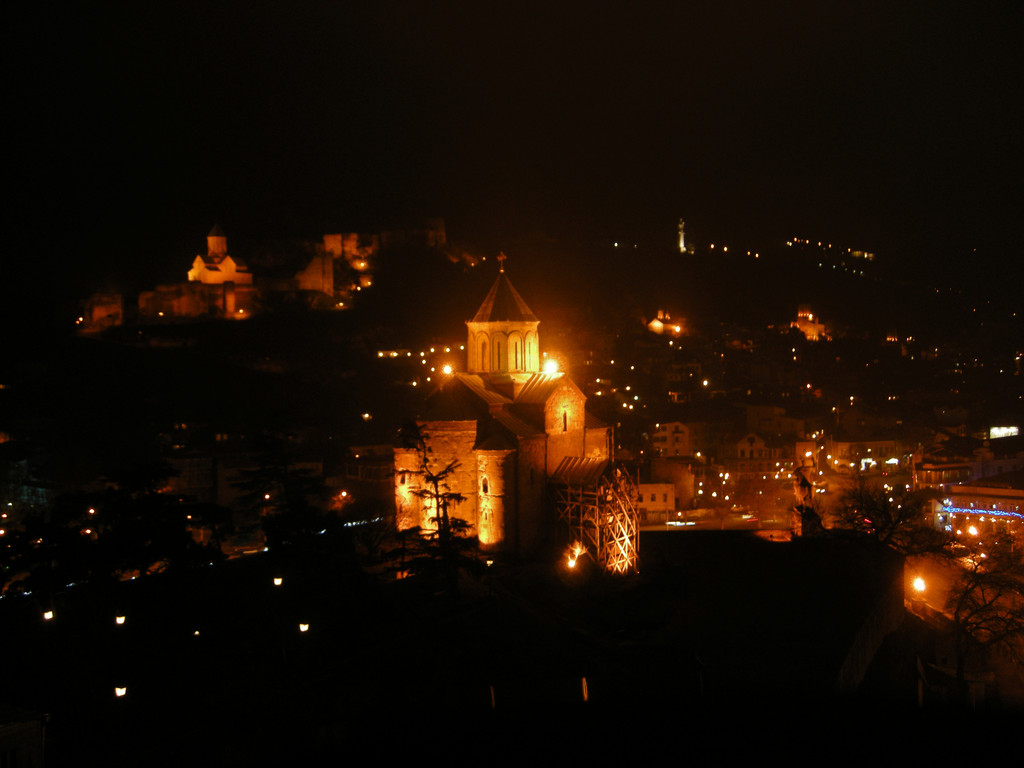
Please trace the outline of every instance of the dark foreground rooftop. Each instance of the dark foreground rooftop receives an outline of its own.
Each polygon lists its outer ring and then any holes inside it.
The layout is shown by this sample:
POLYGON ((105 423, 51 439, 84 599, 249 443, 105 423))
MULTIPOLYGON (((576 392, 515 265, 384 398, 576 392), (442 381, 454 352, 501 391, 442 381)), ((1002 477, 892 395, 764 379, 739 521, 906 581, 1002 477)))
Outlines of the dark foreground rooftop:
MULTIPOLYGON (((466 581, 459 599, 433 593, 411 579, 385 583, 365 574, 344 557, 280 558, 267 554, 213 568, 98 588, 77 588, 57 597, 52 621, 40 620, 41 606, 31 599, 2 600, 8 677, 4 695, 12 704, 50 714, 46 741, 51 764, 242 765, 294 764, 314 758, 372 757, 387 764, 437 753, 449 764, 635 759, 711 753, 723 757, 751 752, 844 756, 853 751, 932 749, 935 741, 907 741, 909 724, 918 735, 943 736, 934 714, 914 712, 914 678, 888 672, 885 683, 858 688, 885 633, 902 612, 902 564, 887 553, 824 540, 773 544, 742 533, 643 534, 641 574, 620 580, 589 570, 495 564, 479 582, 466 581), (878 717, 892 724, 879 733, 878 717)), ((986 717, 978 726, 994 730, 999 718, 986 717)))

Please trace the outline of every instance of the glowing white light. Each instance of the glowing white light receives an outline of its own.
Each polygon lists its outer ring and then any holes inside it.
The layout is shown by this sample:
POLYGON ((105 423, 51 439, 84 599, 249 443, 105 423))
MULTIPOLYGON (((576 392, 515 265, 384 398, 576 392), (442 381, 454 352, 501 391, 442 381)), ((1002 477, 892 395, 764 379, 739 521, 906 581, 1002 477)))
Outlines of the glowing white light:
POLYGON ((115 619, 115 623, 118 625, 123 625, 125 622, 125 616, 116 616, 115 619))
POLYGON ((115 687, 114 691, 116 697, 122 697, 126 695, 127 689, 126 687, 115 687))
POLYGON ((557 373, 559 370, 559 366, 557 361, 552 358, 545 359, 543 366, 543 372, 549 374, 557 373))
POLYGON ((586 550, 580 542, 574 542, 567 554, 567 566, 570 568, 574 568, 580 555, 586 550))
POLYGON ((273 582, 274 586, 281 586, 283 583, 283 579, 280 577, 274 577, 273 582))
POLYGON ((301 623, 297 626, 299 626, 299 631, 302 632, 307 632, 309 628, 309 624, 307 623, 301 623))
POLYGON ((42 614, 44 615, 43 616, 44 620, 51 620, 55 617, 53 611, 47 611, 42 614))

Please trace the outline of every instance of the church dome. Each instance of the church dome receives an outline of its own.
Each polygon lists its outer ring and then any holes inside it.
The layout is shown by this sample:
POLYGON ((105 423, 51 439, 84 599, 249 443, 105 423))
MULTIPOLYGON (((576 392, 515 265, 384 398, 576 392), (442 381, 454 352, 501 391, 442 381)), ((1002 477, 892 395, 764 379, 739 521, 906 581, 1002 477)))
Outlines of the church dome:
POLYGON ((468 322, 467 369, 469 373, 490 374, 537 373, 540 369, 537 327, 539 321, 513 286, 505 273, 503 255, 498 257, 501 267, 498 276, 473 319, 468 322))

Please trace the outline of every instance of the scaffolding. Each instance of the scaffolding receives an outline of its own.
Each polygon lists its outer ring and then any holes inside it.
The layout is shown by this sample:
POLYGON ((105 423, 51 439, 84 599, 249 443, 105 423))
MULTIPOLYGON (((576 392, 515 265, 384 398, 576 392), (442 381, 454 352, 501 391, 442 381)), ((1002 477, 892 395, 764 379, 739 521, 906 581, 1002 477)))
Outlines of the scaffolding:
POLYGON ((595 459, 565 458, 552 477, 556 507, 561 525, 569 538, 568 544, 580 544, 603 569, 622 574, 636 571, 638 552, 638 527, 635 501, 637 490, 628 473, 614 467, 610 461, 595 459))

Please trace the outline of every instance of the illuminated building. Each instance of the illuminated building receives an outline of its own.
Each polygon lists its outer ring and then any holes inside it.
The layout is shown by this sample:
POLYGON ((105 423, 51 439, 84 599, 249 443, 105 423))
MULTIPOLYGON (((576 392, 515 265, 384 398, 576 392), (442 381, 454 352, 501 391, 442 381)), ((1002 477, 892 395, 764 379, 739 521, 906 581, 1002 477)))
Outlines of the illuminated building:
POLYGON ((657 522, 665 522, 675 510, 676 502, 675 485, 671 483, 639 483, 637 487, 638 491, 638 508, 641 520, 646 523, 657 522))
POLYGON ((659 456, 674 456, 691 457, 698 449, 697 444, 699 440, 703 438, 704 424, 688 424, 676 421, 677 422, 661 423, 657 424, 651 438, 654 449, 659 456))
POLYGON ((823 442, 823 449, 827 457, 828 466, 835 471, 847 472, 851 470, 868 471, 895 471, 907 453, 897 440, 884 438, 872 439, 857 439, 833 435, 828 435, 823 442))
POLYGON ((187 282, 155 286, 155 290, 140 292, 138 302, 140 320, 153 322, 175 318, 191 318, 208 316, 240 319, 249 316, 256 302, 257 291, 253 284, 253 275, 242 260, 227 253, 227 237, 217 225, 207 235, 207 254, 196 255, 187 274, 187 282))
POLYGON ((808 307, 799 307, 797 320, 792 322, 790 327, 799 330, 805 337, 809 341, 828 340, 830 337, 825 325, 820 321, 808 307))
POLYGON ((1009 533, 1019 542, 1024 533, 1024 472, 1018 471, 1002 474, 990 479, 964 484, 945 484, 941 486, 942 498, 936 505, 935 522, 937 528, 961 536, 972 529, 977 533, 971 534, 984 536, 996 533, 1009 533))
MULTIPOLYGON (((554 517, 545 513, 546 488, 563 463, 570 460, 608 469, 612 450, 612 429, 586 412, 586 396, 565 372, 542 372, 538 338, 539 321, 507 278, 503 268, 474 317, 467 322, 467 371, 449 374, 429 398, 417 422, 425 442, 430 471, 435 472, 455 461, 456 467, 448 479, 448 491, 465 496, 448 514, 471 523, 484 547, 530 553, 550 538, 554 517)), ((422 486, 422 451, 404 446, 395 450, 395 486, 398 527, 431 527, 432 502, 415 495, 422 486)))
POLYGON ((914 480, 916 487, 929 487, 936 488, 950 484, 974 484, 1004 474, 1024 471, 1024 440, 1018 434, 1005 437, 983 440, 965 437, 947 438, 929 449, 923 455, 918 455, 914 464, 914 480))
POLYGON ((187 278, 191 282, 200 282, 206 284, 216 284, 233 283, 239 285, 251 285, 253 280, 251 272, 243 261, 227 253, 227 238, 219 226, 215 225, 207 237, 207 255, 196 255, 187 278))
POLYGON ((722 441, 719 458, 720 463, 731 471, 738 474, 756 475, 776 472, 778 467, 793 467, 792 442, 780 440, 769 441, 754 431, 745 433, 726 435, 722 441))
POLYGON ((669 313, 658 309, 656 317, 647 324, 647 328, 652 332, 659 335, 663 334, 677 337, 686 331, 686 321, 682 318, 673 320, 669 313))

